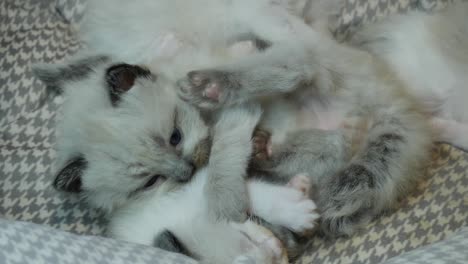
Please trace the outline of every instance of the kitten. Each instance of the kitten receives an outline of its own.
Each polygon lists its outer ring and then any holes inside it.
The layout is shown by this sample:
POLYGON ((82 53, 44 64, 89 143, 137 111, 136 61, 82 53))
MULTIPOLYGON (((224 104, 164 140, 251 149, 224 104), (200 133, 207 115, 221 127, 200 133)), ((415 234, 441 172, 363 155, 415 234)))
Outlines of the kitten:
MULTIPOLYGON (((256 31, 261 31, 275 39, 282 36, 282 31, 288 31, 290 27, 279 17, 270 11, 270 7, 274 6, 282 9, 288 8, 289 12, 297 10, 298 3, 291 9, 287 1, 260 0, 255 2, 244 0, 199 0, 195 1, 167 0, 158 1, 140 0, 131 2, 122 0, 116 1, 107 0, 103 1, 89 1, 84 21, 80 28, 81 38, 87 43, 87 50, 83 50, 78 56, 82 57, 90 54, 109 54, 118 60, 124 61, 128 63, 151 65, 152 70, 161 74, 171 81, 175 81, 191 69, 225 63, 238 56, 239 50, 231 49, 232 45, 246 36, 253 36, 256 31), (272 26, 277 29, 272 30, 272 26)), ((224 186, 228 191, 223 194, 223 199, 219 199, 220 194, 215 191, 211 192, 214 196, 210 200, 213 215, 217 218, 225 218, 239 221, 245 219, 245 212, 247 201, 244 195, 246 188, 242 172, 237 172, 232 175, 221 175, 210 181, 224 186)))
MULTIPOLYGON (((448 143, 463 149, 468 149, 467 124, 467 117, 463 102, 468 96, 465 83, 468 61, 466 54, 468 47, 468 25, 467 21, 468 3, 461 1, 455 1, 442 10, 432 13, 420 11, 410 11, 404 14, 394 14, 379 20, 354 29, 343 39, 344 43, 371 53, 385 62, 408 87, 408 92, 418 100, 431 119, 431 124, 436 133, 435 140, 448 143)), ((304 17, 315 30, 320 30, 330 35, 337 24, 337 18, 348 1, 342 0, 311 0, 303 11, 304 17)))
MULTIPOLYGON (((171 80, 194 68, 212 68, 205 71, 195 71, 179 82, 182 97, 200 108, 221 108, 224 103, 239 103, 252 98, 266 97, 266 113, 260 127, 272 133, 272 152, 268 144, 258 144, 258 154, 268 158, 254 161, 253 170, 279 175, 286 182, 294 175, 306 171, 320 188, 319 205, 324 213, 322 228, 330 234, 349 234, 383 211, 391 207, 417 177, 417 172, 427 158, 430 144, 430 130, 425 121, 425 114, 407 92, 406 84, 400 81, 387 66, 378 59, 356 49, 340 46, 333 41, 309 28, 281 6, 271 6, 271 1, 215 1, 202 0, 189 2, 168 1, 128 3, 124 2, 118 4, 101 1, 92 2, 82 31, 92 51, 112 51, 125 60, 142 61, 160 65, 157 72, 164 72, 171 80), (212 66, 226 64, 226 57, 218 54, 219 47, 224 48, 243 33, 250 33, 272 46, 264 52, 223 66, 212 66), (193 46, 192 51, 175 52, 175 56, 168 61, 151 52, 153 45, 159 46, 161 40, 156 37, 167 31, 176 33, 185 45, 193 46), (324 128, 335 131, 322 132, 324 128), (185 14, 182 18, 174 14, 185 14), (358 70, 355 65, 363 65, 358 70)), ((224 200, 209 199, 215 215, 239 220, 247 202, 242 196, 246 191, 239 173, 231 177, 220 177, 229 190, 224 200), (226 201, 237 201, 241 206, 230 207, 226 201)), ((262 139, 269 133, 257 133, 257 141, 269 141, 262 139)), ((213 198, 219 197, 213 192, 213 198)))
POLYGON ((409 92, 420 101, 424 108, 431 116, 431 123, 438 133, 438 141, 447 142, 468 151, 468 110, 465 104, 468 94, 467 84, 468 60, 468 2, 456 1, 442 11, 432 14, 416 11, 400 15, 395 15, 374 24, 367 25, 359 29, 347 39, 347 43, 367 51, 385 61, 401 80, 408 84, 409 92))
POLYGON ((173 91, 175 87, 162 76, 156 76, 147 69, 140 66, 114 62, 107 56, 94 56, 75 60, 65 65, 56 65, 36 66, 35 73, 48 87, 64 94, 65 101, 62 108, 62 117, 58 124, 58 133, 56 147, 58 153, 56 163, 58 170, 54 185, 57 189, 71 192, 82 193, 92 206, 110 212, 121 205, 126 203, 129 198, 136 198, 146 191, 168 178, 181 182, 186 182, 190 180, 197 168, 205 165, 211 148, 209 130, 196 109, 186 104, 180 103, 173 91))
MULTIPOLYGON (((196 109, 177 98, 175 87, 161 74, 155 74, 146 67, 116 62, 105 56, 95 56, 69 62, 64 65, 34 67, 35 74, 44 81, 48 87, 64 94, 63 115, 58 128, 59 134, 57 146, 59 170, 53 185, 59 190, 78 193, 93 206, 106 210, 110 218, 109 232, 114 237, 128 241, 156 246, 194 257, 206 263, 229 263, 248 256, 261 263, 283 263, 285 258, 279 241, 271 235, 262 235, 261 229, 250 221, 240 224, 233 220, 220 219, 212 216, 212 195, 218 194, 220 200, 226 199, 235 184, 245 184, 243 179, 251 153, 251 135, 261 115, 260 108, 252 104, 220 112, 212 127, 208 127, 196 109), (227 185, 225 181, 236 180, 231 174, 239 174, 237 182, 227 185)), ((246 187, 246 192, 233 194, 245 196, 248 202, 247 207, 241 214, 245 215, 247 210, 275 226, 301 233, 314 228, 317 216, 315 204, 304 194, 308 191, 308 182, 297 182, 298 176, 291 183, 294 188, 279 186, 251 180, 246 187)), ((235 207, 238 201, 223 201, 226 208, 235 207)))
MULTIPOLYGON (((242 106, 223 113, 221 119, 216 125, 209 165, 205 168, 198 171, 192 181, 168 193, 153 192, 148 198, 133 201, 115 212, 112 217, 109 229, 114 237, 133 242, 156 246, 168 250, 181 253, 206 263, 229 263, 246 255, 250 256, 258 263, 277 263, 283 259, 279 245, 279 241, 272 237, 259 236, 258 231, 250 233, 258 228, 252 228, 252 222, 248 221, 241 224, 209 217, 210 205, 206 190, 207 186, 211 185, 209 174, 218 173, 220 168, 229 168, 235 171, 245 170, 246 163, 238 161, 250 156, 250 136, 260 116, 260 112, 249 113, 249 107, 242 106), (267 247, 267 252, 258 251, 263 247, 267 247), (241 125, 238 121, 241 115, 244 121, 241 125)), ((250 202, 250 212, 264 219, 270 223, 300 233, 313 229, 318 216, 315 212, 315 204, 310 200, 306 198, 309 184, 308 179, 297 175, 291 182, 294 188, 270 184, 253 179, 248 181, 248 195, 250 202)))
POLYGON ((265 112, 255 137, 257 151, 251 167, 254 173, 263 172, 282 177, 285 182, 297 173, 306 172, 319 191, 316 197, 321 214, 321 230, 330 235, 350 235, 380 214, 396 205, 399 198, 405 195, 418 179, 429 157, 432 140, 426 113, 417 100, 410 94, 408 84, 399 78, 385 61, 359 49, 339 44, 328 35, 312 29, 299 18, 292 16, 283 10, 277 9, 279 17, 285 18, 290 30, 283 35, 283 39, 270 40, 259 31, 257 36, 271 43, 271 47, 263 52, 233 62, 190 72, 178 82, 180 97, 205 111, 214 111, 251 100, 263 102, 265 112))

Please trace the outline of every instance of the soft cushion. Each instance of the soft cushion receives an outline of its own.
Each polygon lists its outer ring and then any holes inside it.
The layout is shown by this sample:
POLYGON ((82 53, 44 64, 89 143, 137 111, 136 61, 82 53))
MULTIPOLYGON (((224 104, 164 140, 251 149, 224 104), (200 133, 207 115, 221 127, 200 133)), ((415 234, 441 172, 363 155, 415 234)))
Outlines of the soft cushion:
MULTIPOLYGON (((32 63, 61 61, 78 49, 80 44, 73 33, 81 17, 86 0, 2 0, 0 4, 0 216, 7 219, 34 222, 74 233, 100 235, 104 234, 106 221, 100 213, 90 209, 74 196, 57 193, 51 186, 55 153, 52 148, 55 136, 54 130, 56 111, 62 100, 59 96, 51 100, 43 100, 45 93, 44 86, 31 75, 30 67, 32 63)), ((367 227, 364 232, 350 238, 327 241, 320 238, 312 239, 308 252, 297 263, 379 263, 389 258, 444 239, 463 226, 468 226, 468 154, 447 145, 439 145, 434 148, 432 165, 416 190, 403 200, 399 209, 379 219, 367 227)), ((423 1, 405 0, 347 0, 336 36, 345 34, 361 23, 367 23, 394 12, 402 12, 410 8, 438 9, 449 1, 427 0, 423 1)))

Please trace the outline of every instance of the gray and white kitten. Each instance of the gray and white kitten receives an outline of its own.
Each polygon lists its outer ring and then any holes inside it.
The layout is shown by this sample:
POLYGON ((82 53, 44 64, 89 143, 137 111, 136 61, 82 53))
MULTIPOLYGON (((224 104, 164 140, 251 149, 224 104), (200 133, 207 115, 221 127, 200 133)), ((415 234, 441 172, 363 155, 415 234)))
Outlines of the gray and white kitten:
MULTIPOLYGON (((213 132, 201 117, 197 110, 177 97, 174 76, 181 77, 191 66, 212 65, 238 55, 239 49, 230 50, 232 41, 236 41, 238 34, 226 35, 223 44, 217 40, 193 44, 182 36, 164 32, 156 38, 150 37, 150 42, 156 45, 157 49, 148 49, 145 58, 155 71, 133 64, 115 63, 105 56, 86 57, 81 54, 81 58, 61 66, 44 66, 36 68, 36 73, 48 86, 64 93, 66 99, 63 109, 63 117, 59 125, 57 175, 54 184, 57 189, 80 193, 92 206, 106 210, 110 213, 130 211, 135 207, 156 203, 162 196, 152 196, 155 188, 163 194, 167 194, 177 186, 182 186, 190 180, 198 169, 206 165, 211 147, 213 132), (193 47, 190 49, 180 49, 179 45, 193 47), (163 46, 169 42, 177 44, 163 46)), ((216 230, 215 224, 222 225, 223 221, 244 220, 248 209, 252 207, 247 192, 249 187, 245 182, 245 171, 250 155, 243 155, 212 155, 210 166, 216 173, 205 173, 207 180, 200 180, 203 186, 203 202, 207 203, 202 224, 216 230), (235 168, 229 167, 231 158, 235 168)), ((294 239, 289 229, 299 232, 311 229, 317 216, 310 200, 304 198, 306 207, 298 210, 296 204, 305 205, 295 198, 294 202, 280 208, 293 210, 292 215, 280 216, 278 222, 271 218, 272 208, 263 210, 263 214, 254 212, 275 227, 285 227, 281 232, 294 239), (308 224, 284 223, 288 219, 307 222, 308 224), (298 212, 307 217, 297 217, 298 212)), ((130 37, 117 41, 122 46, 114 49, 109 43, 89 42, 91 47, 106 47, 106 51, 116 52, 121 58, 130 57, 135 61, 136 54, 125 55, 125 52, 137 51, 138 37, 129 42, 130 37)), ((158 222, 151 221, 137 227, 147 230, 149 225, 155 231, 149 236, 157 237, 167 221, 163 212, 158 222)), ((110 231, 117 237, 139 243, 141 238, 128 235, 122 231, 110 231)), ((198 252, 197 248, 190 247, 192 253, 202 259, 210 259, 210 251, 198 252)), ((198 243, 193 245, 208 247, 217 240, 203 239, 208 233, 199 234, 198 240, 208 241, 206 245, 198 243)), ((178 213, 184 212, 184 205, 167 198, 178 213)), ((109 30, 123 30, 118 25, 122 20, 118 19, 109 30)), ((103 33, 106 41, 113 40, 103 27, 103 33)), ((132 222, 114 226, 126 226, 131 230, 132 222)), ((189 184, 186 190, 200 190, 189 184)), ((186 229, 171 226, 166 229, 182 230, 186 229)), ((244 141, 250 142, 250 135, 242 137, 244 141)), ((238 236, 230 239, 231 243, 237 243, 238 236)), ((114 219, 124 219, 124 212, 114 219)), ((248 116, 240 116, 237 120, 244 120, 248 116)), ((130 17, 123 24, 132 23, 130 17)), ((187 197, 182 190, 179 197, 187 197)), ((224 138, 219 144, 228 144, 224 138)), ((224 257, 232 258, 232 252, 224 257)), ((189 241, 182 241, 186 244, 194 244, 189 241)), ((209 231, 209 228, 198 228, 202 230, 209 231)), ((117 9, 126 12, 131 9, 117 9)), ((101 27, 91 27, 92 31, 101 27)), ((165 236, 165 241, 173 238, 165 236)))
MULTIPOLYGON (((251 135, 261 115, 260 107, 253 105, 245 105, 221 112, 212 127, 208 128, 196 109, 179 99, 173 86, 162 75, 156 74, 141 66, 115 62, 103 55, 78 60, 62 65, 36 67, 35 72, 47 85, 63 93, 65 100, 62 111, 63 117, 59 123, 58 164, 62 164, 53 185, 60 190, 78 193, 95 207, 106 209, 109 213, 110 223, 108 230, 111 236, 128 241, 154 246, 184 254, 197 259, 204 263, 236 263, 247 257, 252 258, 259 263, 281 263, 285 260, 280 242, 270 234, 266 234, 252 221, 241 223, 231 220, 212 217, 211 201, 214 193, 220 193, 219 199, 226 199, 221 195, 232 190, 224 188, 225 182, 216 182, 217 178, 229 180, 245 176, 251 153, 251 135)), ((308 179, 299 175, 290 182, 290 186, 275 185, 256 180, 249 180, 246 186, 246 192, 239 194, 247 197, 249 213, 267 221, 272 225, 299 233, 303 233, 314 228, 317 217, 315 204, 305 195, 309 187, 308 179)), ((228 207, 237 201, 223 201, 228 207)))
MULTIPOLYGON (((225 63, 242 54, 245 47, 231 49, 233 43, 250 36, 257 31, 261 31, 270 36, 269 41, 282 35, 282 31, 288 31, 289 27, 271 8, 293 12, 298 9, 287 1, 260 0, 256 1, 238 0, 199 0, 195 1, 175 0, 154 1, 150 0, 140 0, 131 2, 122 0, 105 0, 103 1, 89 1, 84 21, 80 28, 81 38, 86 42, 88 49, 80 54, 110 54, 116 59, 129 63, 150 65, 153 72, 157 72, 166 77, 168 83, 175 81, 192 69, 225 63), (282 30, 272 30, 272 26, 282 30)), ((224 192, 219 200, 220 194, 214 191, 212 199, 209 199, 214 217, 238 220, 244 219, 248 201, 245 196, 246 189, 243 172, 237 172, 227 177, 219 177, 211 182, 224 186, 224 192)), ((206 128, 193 127, 182 132, 194 131, 194 137, 201 136, 194 141, 188 140, 188 144, 195 144, 182 149, 187 164, 198 142, 207 136, 206 128)), ((165 110, 160 115, 173 116, 172 110, 165 110)), ((112 200, 110 196, 105 199, 94 199, 107 202, 112 200)), ((170 125, 166 122, 160 126, 169 129, 170 125)), ((192 113, 188 116, 188 125, 191 125, 192 113)), ((174 83, 168 89, 176 90, 174 83)), ((134 162, 139 158, 134 155, 134 162)), ((64 166, 63 162, 57 166, 64 166)), ((195 111, 192 107, 189 111, 195 111)), ((165 151, 171 149, 166 147, 165 151)))
MULTIPOLYGON (((324 214, 322 229, 332 234, 349 234, 386 209, 390 209, 412 184, 428 156, 431 141, 430 136, 431 130, 426 121, 426 109, 420 105, 420 101, 413 98, 410 85, 393 71, 385 61, 378 57, 351 47, 340 45, 325 36, 313 31, 295 18, 281 15, 288 18, 277 23, 273 20, 251 20, 259 23, 251 29, 256 35, 272 43, 272 47, 265 52, 225 66, 217 66, 205 71, 192 72, 187 79, 180 82, 183 97, 199 107, 205 108, 220 107, 218 103, 241 102, 252 98, 267 97, 265 105, 268 109, 261 126, 271 134, 272 149, 264 148, 259 143, 259 156, 269 156, 267 160, 261 159, 254 162, 254 169, 282 175, 287 179, 298 172, 306 171, 314 177, 313 182, 320 185, 319 204, 324 214), (278 96, 272 101, 270 96, 289 92, 289 97, 278 96), (297 98, 307 98, 311 104, 304 104, 297 98), (258 29, 263 24, 275 29, 273 33, 265 27, 258 29), (303 91, 313 95, 304 97, 303 91), (298 102, 305 107, 298 108, 298 102)), ((148 25, 158 29, 159 22, 149 23, 149 18, 136 12, 140 16, 129 19, 132 30, 122 32, 140 37, 136 43, 153 43, 147 40, 148 25)), ((127 56, 125 52, 145 49, 133 49, 128 37, 119 42, 117 38, 110 42, 117 46, 114 50, 127 56)), ((174 76, 195 66, 175 62, 170 68, 174 76)), ((230 34, 213 34, 220 31, 206 30, 216 36, 223 35, 226 41, 232 38, 230 34)), ((93 43, 102 48, 107 46, 107 40, 101 39, 93 43)), ((264 138, 267 133, 258 133, 257 142, 267 142, 264 138)), ((112 29, 97 26, 96 32, 105 32, 112 29)), ((230 193, 245 193, 233 187, 229 186, 230 193)), ((224 206, 220 203, 216 206, 219 210, 224 206)), ((112 20, 125 26, 125 22, 112 20)), ((201 64, 213 64, 214 60, 201 64)), ((121 8, 126 12, 133 9, 121 8)), ((168 26, 174 20, 167 20, 168 26)))
MULTIPOLYGON (((216 110, 247 101, 254 100, 262 102, 265 112, 256 135, 258 154, 252 165, 253 171, 288 177, 303 172, 307 173, 319 191, 316 195, 322 216, 321 229, 329 235, 349 235, 383 212, 394 207, 400 198, 405 196, 422 174, 430 153, 432 133, 425 107, 411 92, 411 83, 399 77, 386 61, 360 49, 338 43, 328 35, 309 27, 299 18, 277 10, 285 20, 290 30, 285 32, 282 39, 271 40, 272 46, 263 52, 226 64, 189 72, 185 78, 179 80, 180 94, 183 99, 204 110, 216 110)), ((260 38, 269 39, 260 32, 256 32, 260 38)))
MULTIPOLYGON (((118 4, 93 0, 89 9, 88 18, 82 28, 83 35, 92 50, 113 52, 125 60, 148 61, 172 80, 193 69, 207 67, 209 70, 191 72, 186 79, 179 82, 182 98, 204 109, 218 108, 225 103, 237 103, 259 97, 267 98, 264 106, 266 110, 260 127, 272 135, 272 153, 268 159, 260 159, 253 163, 253 170, 281 176, 286 182, 292 175, 307 172, 321 191, 318 195, 320 208, 323 212, 323 230, 331 234, 349 234, 395 204, 397 199, 412 185, 429 154, 430 131, 423 111, 409 93, 406 83, 399 80, 386 63, 368 53, 341 45, 308 27, 301 18, 291 16, 288 1, 276 5, 278 1, 220 1, 204 0, 187 2, 142 0, 137 3, 123 2, 118 4), (264 52, 235 61, 218 53, 246 31, 273 45, 264 52), (175 52, 168 61, 157 48, 166 41, 158 38, 169 30, 179 36, 181 45, 194 46, 192 50, 175 52)), ((240 220, 247 205, 242 173, 233 174, 228 177, 219 177, 225 192, 222 200, 216 191, 208 192, 213 198, 208 200, 215 215, 240 220)), ((262 141, 266 133, 257 133, 257 143, 262 141)), ((262 153, 270 153, 261 144, 257 144, 262 153)))
POLYGON ((417 11, 392 16, 377 23, 364 26, 355 33, 350 36, 347 42, 370 53, 386 62, 399 78, 408 84, 409 91, 422 105, 425 111, 429 113, 431 124, 435 131, 438 141, 446 142, 468 151, 468 107, 465 103, 468 99, 468 2, 457 0, 442 10, 433 14, 417 11))

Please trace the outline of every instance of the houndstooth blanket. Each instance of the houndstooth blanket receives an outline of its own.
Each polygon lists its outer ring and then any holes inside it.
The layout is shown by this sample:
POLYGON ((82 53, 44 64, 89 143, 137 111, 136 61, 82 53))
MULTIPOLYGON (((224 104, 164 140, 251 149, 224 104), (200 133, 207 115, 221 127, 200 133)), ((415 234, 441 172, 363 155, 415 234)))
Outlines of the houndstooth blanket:
MULTIPOLYGON (((45 94, 44 86, 31 75, 30 65, 37 62, 52 62, 61 61, 78 50, 80 45, 73 31, 82 15, 87 0, 1 0, 0 5, 0 216, 5 219, 26 221, 44 225, 78 234, 104 235, 106 221, 99 212, 91 210, 74 196, 58 194, 51 186, 52 178, 52 167, 55 156, 52 146, 55 138, 54 129, 56 112, 62 101, 60 96, 40 105, 45 94)), ((419 184, 418 189, 402 202, 399 209, 369 225, 366 231, 350 238, 327 241, 317 238, 312 241, 308 251, 297 263, 379 263, 392 257, 435 242, 443 240, 468 223, 468 154, 447 145, 439 145, 434 148, 432 165, 428 170, 427 177, 419 184)), ((360 24, 369 22, 391 13, 418 8, 429 10, 441 8, 450 0, 349 0, 340 19, 340 26, 337 30, 337 36, 345 34, 360 24)), ((0 234, 0 252, 4 249, 0 234)))

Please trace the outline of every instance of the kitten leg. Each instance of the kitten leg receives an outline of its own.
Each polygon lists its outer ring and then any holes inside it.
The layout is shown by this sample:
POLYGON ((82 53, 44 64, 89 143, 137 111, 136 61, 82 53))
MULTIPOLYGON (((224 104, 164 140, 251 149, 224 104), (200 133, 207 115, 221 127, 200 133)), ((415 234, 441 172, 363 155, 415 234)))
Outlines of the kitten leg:
POLYGON ((274 143, 270 142, 269 133, 257 129, 254 133, 253 141, 259 143, 254 145, 253 153, 257 153, 253 158, 250 166, 252 170, 266 173, 265 181, 279 181, 285 183, 291 181, 291 176, 306 172, 314 184, 318 183, 324 176, 334 174, 349 158, 348 149, 349 143, 346 137, 340 131, 327 131, 315 129, 306 130, 288 133, 281 142, 274 143))
POLYGON ((237 257, 235 259, 232 263, 235 264, 246 264, 250 263, 252 264, 261 263, 284 264, 288 264, 288 259, 287 254, 281 242, 276 238, 272 232, 249 220, 242 224, 236 223, 231 223, 231 226, 239 231, 249 238, 250 241, 256 245, 245 254, 237 257))
MULTIPOLYGON (((367 72, 374 73, 377 67, 381 67, 370 54, 338 44, 335 40, 314 30, 296 18, 291 18, 288 22, 296 33, 289 33, 285 30, 287 38, 273 43, 268 37, 264 39, 274 44, 263 52, 239 59, 232 63, 211 68, 192 71, 178 81, 178 94, 184 100, 202 109, 215 109, 264 97, 270 97, 290 93, 300 88, 306 88, 319 95, 326 96, 337 92, 347 78, 355 78, 367 72), (361 65, 358 72, 355 65, 361 65)), ((262 36, 259 28, 255 34, 262 36)))
POLYGON ((215 218, 223 218, 235 221, 241 221, 245 219, 249 200, 247 193, 247 188, 244 180, 252 148, 250 139, 254 129, 258 122, 261 115, 261 108, 257 105, 243 105, 237 107, 224 110, 221 115, 214 128, 214 137, 208 166, 209 176, 205 189, 205 196, 207 200, 208 208, 215 218))
POLYGON ((299 19, 291 16, 284 10, 279 10, 279 16, 266 15, 254 24, 252 30, 255 36, 274 44, 262 53, 254 54, 248 57, 240 59, 230 64, 217 67, 189 72, 186 76, 178 81, 178 91, 181 98, 203 109, 213 109, 228 105, 240 103, 260 97, 288 93, 300 87, 314 83, 318 83, 321 89, 325 89, 325 83, 332 79, 332 72, 321 63, 323 58, 327 58, 327 54, 337 55, 333 40, 316 32, 299 19), (275 38, 277 34, 281 38, 275 38), (270 21, 269 25, 266 21, 270 21), (273 32, 269 32, 273 28, 273 32))
POLYGON ((332 236, 341 235, 349 235, 370 222, 375 217, 384 211, 392 208, 396 203, 398 198, 405 194, 422 173, 429 153, 431 144, 430 129, 425 122, 424 117, 410 106, 393 105, 392 107, 384 107, 371 110, 367 115, 372 117, 367 124, 365 134, 349 162, 336 173, 322 179, 318 184, 319 194, 318 204, 323 214, 321 228, 325 233, 332 236))
POLYGON ((290 180, 291 187, 286 186, 274 185, 268 183, 257 181, 253 181, 249 182, 248 188, 250 196, 250 201, 251 205, 250 209, 251 213, 263 219, 271 224, 285 227, 297 233, 304 233, 313 229, 316 225, 315 223, 319 216, 316 211, 316 207, 314 202, 308 198, 309 194, 304 192, 310 190, 310 180, 307 176, 301 175, 297 175, 290 180))
POLYGON ((319 216, 315 209, 315 205, 312 201, 308 199, 311 185, 310 178, 306 175, 299 174, 291 179, 287 186, 270 184, 257 180, 251 180, 249 183, 249 192, 251 196, 251 208, 252 218, 258 223, 274 233, 276 237, 280 239, 287 250, 290 259, 294 259, 304 251, 307 237, 316 226, 316 222, 319 216))
MULTIPOLYGON (((327 235, 349 235, 367 223, 377 215, 395 204, 398 197, 402 195, 404 191, 413 186, 428 155, 431 143, 430 130, 426 125, 423 115, 409 107, 404 109, 395 106, 386 108, 384 107, 371 110, 374 122, 370 122, 364 131, 356 130, 358 134, 363 134, 355 145, 353 137, 339 131, 330 131, 312 130, 289 133, 281 144, 271 146, 271 155, 256 155, 253 159, 251 166, 252 170, 267 172, 266 180, 278 181, 277 177, 283 177, 282 182, 289 180, 288 175, 292 175, 302 172, 307 172, 319 191, 315 194, 318 202, 318 207, 322 213, 321 228, 327 235)), ((255 154, 263 150, 254 150, 255 154)), ((265 144, 253 145, 257 147, 265 144)))
POLYGON ((188 75, 178 81, 178 91, 181 98, 189 102, 202 109, 213 109, 221 107, 226 104, 235 104, 244 102, 256 97, 267 96, 271 94, 290 92, 307 80, 311 80, 314 76, 316 67, 304 67, 305 61, 305 56, 297 49, 288 47, 274 46, 262 53, 254 54, 246 58, 240 59, 237 63, 212 69, 192 71, 187 74, 188 75), (296 50, 296 52, 291 52, 291 50, 296 50))

